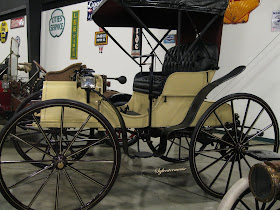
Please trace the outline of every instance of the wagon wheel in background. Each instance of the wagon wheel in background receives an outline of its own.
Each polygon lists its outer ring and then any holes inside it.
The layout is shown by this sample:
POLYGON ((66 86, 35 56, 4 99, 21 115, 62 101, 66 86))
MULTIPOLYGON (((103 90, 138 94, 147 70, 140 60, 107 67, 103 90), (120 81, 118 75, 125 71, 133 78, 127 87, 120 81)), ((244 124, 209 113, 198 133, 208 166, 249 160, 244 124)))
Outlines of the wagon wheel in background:
MULTIPOLYGON (((190 141, 192 140, 190 138, 191 134, 191 130, 184 130, 186 131, 181 131, 174 134, 170 135, 167 141, 167 144, 166 151, 160 158, 166 161, 176 163, 184 162, 189 160, 190 141)), ((158 149, 159 145, 159 138, 157 139, 153 139, 152 141, 148 142, 147 141, 149 148, 154 152, 158 149)))
MULTIPOLYGON (((127 132, 127 138, 128 146, 130 146, 136 143, 139 139, 137 132, 135 129, 129 129, 128 127, 127 132)), ((117 137, 119 143, 122 148, 123 145, 123 140, 122 133, 121 129, 117 128, 115 130, 117 137)), ((105 141, 106 144, 110 146, 111 146, 111 142, 110 139, 109 139, 105 141)))
POLYGON ((258 209, 265 210, 278 210, 280 205, 280 201, 278 200, 274 200, 270 202, 266 203, 261 202, 255 199, 255 198, 251 193, 249 188, 247 188, 234 203, 232 207, 231 206, 231 210, 239 209, 242 210, 260 210, 258 209))
POLYGON ((76 101, 55 99, 34 104, 30 106, 18 113, 5 125, 0 134, 0 168, 0 190, 2 194, 11 205, 18 209, 40 209, 44 208, 55 209, 88 209, 94 206, 108 193, 117 177, 120 165, 120 149, 115 132, 111 125, 106 118, 96 110, 89 106, 76 101), (112 146, 104 146, 104 138, 90 138, 80 135, 92 120, 99 122, 99 126, 107 133, 106 139, 111 138, 112 146), (59 132, 56 140, 48 133, 56 126, 44 123, 41 119, 40 115, 50 109, 52 113, 54 109, 60 110, 59 119, 61 119, 58 127, 59 132), (18 124, 23 120, 32 117, 33 122, 30 122, 30 128, 37 128, 41 132, 36 134, 42 136, 49 149, 42 147, 35 142, 31 134, 32 129, 23 131, 18 124), (27 147, 33 147, 32 152, 28 153, 30 160, 27 160, 18 154, 11 141, 18 141, 27 147), (70 110, 82 116, 82 120, 77 128, 69 127, 66 113, 70 110), (65 136, 65 130, 70 130, 74 132, 71 138, 65 136), (77 160, 75 157, 84 151, 87 153, 77 160), (39 164, 44 164, 44 168, 37 168, 39 164), (70 150, 75 147, 74 153, 70 150), (41 156, 45 156, 44 160, 41 156))
POLYGON ((271 109, 268 104, 258 97, 250 94, 242 93, 227 96, 219 100, 209 107, 200 119, 195 128, 190 145, 190 165, 193 176, 200 187, 207 193, 213 196, 221 198, 236 181, 242 177, 247 176, 250 168, 258 161, 247 155, 252 150, 267 150, 277 152, 279 147, 279 131, 276 119, 271 109), (225 115, 229 115, 231 120, 227 121, 224 120, 225 115), (213 119, 217 122, 214 126, 209 124, 213 119), (228 107, 227 112, 223 111, 224 107, 228 107))

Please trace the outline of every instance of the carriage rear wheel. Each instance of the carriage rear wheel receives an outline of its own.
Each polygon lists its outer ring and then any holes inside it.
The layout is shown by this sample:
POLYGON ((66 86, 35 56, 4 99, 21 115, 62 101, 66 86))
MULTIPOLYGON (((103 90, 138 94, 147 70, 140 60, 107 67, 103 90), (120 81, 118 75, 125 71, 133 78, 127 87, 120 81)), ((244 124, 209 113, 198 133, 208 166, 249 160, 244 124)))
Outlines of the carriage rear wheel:
POLYGON ((200 119, 195 128, 190 145, 190 165, 193 176, 200 187, 207 193, 213 196, 221 198, 237 180, 248 175, 249 169, 258 161, 247 155, 252 150, 267 150, 277 152, 279 147, 279 131, 276 119, 271 109, 268 104, 258 97, 250 94, 242 93, 227 96, 219 100, 209 107, 200 119))
POLYGON ((0 134, 0 190, 2 194, 11 205, 18 209, 88 209, 96 205, 109 192, 117 177, 120 165, 120 149, 115 132, 111 125, 106 118, 95 109, 85 104, 76 101, 68 100, 55 99, 34 104, 19 112, 5 125, 0 134), (59 111, 59 124, 49 124, 45 121, 43 122, 41 116, 49 110, 54 111, 55 109, 59 111), (92 121, 97 121, 102 130, 106 131, 107 136, 100 138, 96 135, 85 134, 91 131, 86 129, 92 121), (77 127, 70 126, 66 113, 70 111, 84 117, 77 127), (13 141, 17 141, 21 144, 20 148, 23 150, 31 148, 28 153, 28 159, 21 156, 14 147, 13 141), (25 126, 29 125, 29 129, 24 130, 21 126, 17 126, 25 119, 31 120, 25 126), (110 147, 104 145, 104 140, 110 138, 112 143, 110 147), (40 143, 36 142, 40 138, 40 143))

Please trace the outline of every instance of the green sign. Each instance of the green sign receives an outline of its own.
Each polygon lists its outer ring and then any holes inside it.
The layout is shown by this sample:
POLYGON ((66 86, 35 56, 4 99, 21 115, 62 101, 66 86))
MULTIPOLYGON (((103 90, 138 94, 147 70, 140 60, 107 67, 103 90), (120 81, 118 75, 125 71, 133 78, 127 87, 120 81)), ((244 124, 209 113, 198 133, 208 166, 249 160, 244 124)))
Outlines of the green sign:
POLYGON ((64 30, 65 24, 65 18, 61 9, 56 9, 52 14, 49 23, 49 30, 50 34, 53 38, 58 37, 60 37, 64 30))
POLYGON ((77 11, 73 11, 72 14, 72 24, 71 41, 71 49, 70 58, 73 59, 77 59, 78 55, 78 38, 79 22, 79 10, 77 11))

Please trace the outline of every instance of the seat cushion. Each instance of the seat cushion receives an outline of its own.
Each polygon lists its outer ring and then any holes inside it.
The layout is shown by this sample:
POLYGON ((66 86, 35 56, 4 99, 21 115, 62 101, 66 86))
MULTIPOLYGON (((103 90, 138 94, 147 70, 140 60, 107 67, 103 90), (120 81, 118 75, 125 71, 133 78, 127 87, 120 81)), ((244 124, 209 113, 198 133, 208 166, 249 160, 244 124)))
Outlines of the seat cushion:
MULTIPOLYGON (((152 94, 156 97, 162 93, 165 83, 169 75, 175 72, 196 72, 212 70, 217 69, 218 64, 219 52, 218 47, 214 44, 204 43, 198 42, 190 51, 187 55, 186 53, 190 45, 191 44, 186 44, 175 46, 169 49, 165 56, 164 63, 163 62, 162 72, 155 72, 154 75, 153 90, 152 94), (179 65, 174 59, 174 58, 181 63, 179 65)), ((149 94, 149 90, 150 82, 149 72, 139 72, 135 77, 133 86, 133 90, 139 92, 149 94)))
MULTIPOLYGON (((149 94, 150 81, 150 77, 149 72, 140 72, 135 76, 133 86, 133 90, 139 92, 149 94)), ((152 94, 156 97, 160 95, 161 94, 165 83, 167 78, 167 76, 165 76, 161 75, 161 72, 154 72, 153 86, 153 90, 152 94)))
POLYGON ((162 75, 167 76, 175 72, 197 72, 201 71, 214 70, 218 68, 218 64, 219 52, 218 47, 214 44, 204 43, 198 42, 190 51, 188 54, 185 54, 191 44, 185 44, 173 47, 168 50, 169 54, 166 53, 162 69, 162 75), (179 64, 172 58, 173 57, 178 61, 182 62, 179 64), (169 56, 170 53, 172 56, 169 56))

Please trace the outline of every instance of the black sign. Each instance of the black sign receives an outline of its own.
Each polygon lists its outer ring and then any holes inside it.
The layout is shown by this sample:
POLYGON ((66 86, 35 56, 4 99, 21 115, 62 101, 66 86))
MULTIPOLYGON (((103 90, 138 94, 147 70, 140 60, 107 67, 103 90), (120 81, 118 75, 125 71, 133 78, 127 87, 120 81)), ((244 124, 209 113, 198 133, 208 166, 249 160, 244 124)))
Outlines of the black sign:
POLYGON ((142 29, 140 28, 133 28, 132 41, 132 50, 131 55, 141 55, 142 51, 142 29))
POLYGON ((107 45, 108 43, 108 35, 104 32, 95 32, 95 44, 96 46, 101 45, 107 45))

